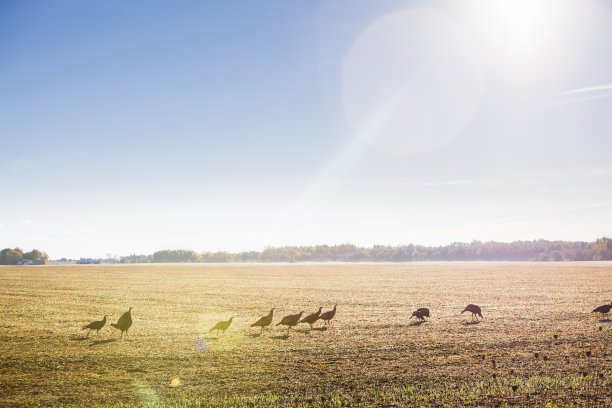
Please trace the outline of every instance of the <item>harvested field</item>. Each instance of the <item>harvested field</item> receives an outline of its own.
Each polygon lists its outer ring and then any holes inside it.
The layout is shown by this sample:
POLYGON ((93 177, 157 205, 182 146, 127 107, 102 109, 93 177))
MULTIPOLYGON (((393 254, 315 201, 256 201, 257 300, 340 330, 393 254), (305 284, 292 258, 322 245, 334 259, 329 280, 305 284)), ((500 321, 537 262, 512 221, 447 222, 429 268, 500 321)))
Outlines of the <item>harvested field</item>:
POLYGON ((33 406, 272 406, 508 406, 512 405, 605 406, 612 404, 612 322, 590 312, 594 307, 612 301, 612 263, 470 263, 230 265, 108 265, 17 267, 0 267, 0 407, 33 406), (286 336, 285 326, 274 326, 287 314, 330 310, 337 302, 339 310, 327 329, 319 321, 312 332, 307 324, 300 324, 286 336), (108 314, 110 324, 131 306, 134 323, 127 337, 107 324, 97 336, 94 330, 87 339, 81 327, 108 314), (262 332, 248 326, 274 307, 274 325, 262 332), (481 306, 484 320, 472 324, 470 313, 459 314, 469 302, 481 306), (429 307, 432 317, 421 323, 409 317, 418 307, 429 307), (208 333, 215 323, 235 317, 225 334, 208 333))

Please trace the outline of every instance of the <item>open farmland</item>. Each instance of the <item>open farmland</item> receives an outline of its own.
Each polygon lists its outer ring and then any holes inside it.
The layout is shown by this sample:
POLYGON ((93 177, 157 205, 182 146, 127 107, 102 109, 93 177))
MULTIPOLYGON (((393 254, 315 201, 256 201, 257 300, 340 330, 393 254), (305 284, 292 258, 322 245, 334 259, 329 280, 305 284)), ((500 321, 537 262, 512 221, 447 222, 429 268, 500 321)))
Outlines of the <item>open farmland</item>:
POLYGON ((612 402, 612 323, 590 312, 596 306, 612 301, 612 263, 420 263, 414 264, 194 265, 179 264, 122 266, 108 265, 19 267, 0 267, 0 406, 273 406, 459 406, 547 405, 552 406, 610 406, 612 402), (287 314, 330 310, 337 302, 338 311, 328 330, 311 330, 303 323, 286 338, 284 326, 272 327, 262 333, 248 326, 275 306, 274 325, 287 314), (80 327, 109 313, 110 324, 131 306, 134 323, 127 336, 120 340, 118 331, 108 325, 87 339, 80 327), (470 324, 470 313, 459 314, 468 303, 480 304, 484 318, 479 324, 470 324), (433 316, 421 325, 409 319, 413 309, 429 307, 433 316), (207 331, 217 322, 235 317, 227 332, 218 336, 207 331))

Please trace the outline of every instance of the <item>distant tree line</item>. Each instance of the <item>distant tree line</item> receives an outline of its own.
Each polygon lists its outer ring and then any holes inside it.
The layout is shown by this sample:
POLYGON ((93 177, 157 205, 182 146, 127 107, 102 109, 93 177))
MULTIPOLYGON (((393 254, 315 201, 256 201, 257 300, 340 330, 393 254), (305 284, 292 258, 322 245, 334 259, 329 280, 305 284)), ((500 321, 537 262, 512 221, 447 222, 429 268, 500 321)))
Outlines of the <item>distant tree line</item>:
POLYGON ((19 248, 6 248, 0 251, 0 265, 16 265, 24 260, 28 260, 34 262, 46 264, 48 263, 48 255, 45 253, 38 250, 34 249, 28 252, 23 252, 23 250, 19 248))
POLYGON ((511 243, 474 241, 470 243, 454 243, 444 246, 426 246, 420 245, 388 246, 376 245, 370 248, 362 248, 351 244, 333 245, 269 247, 260 252, 253 251, 234 253, 221 251, 200 253, 190 250, 164 250, 156 252, 152 255, 133 255, 122 257, 119 262, 128 263, 191 262, 196 263, 265 262, 409 262, 432 261, 583 261, 612 260, 612 240, 604 237, 592 242, 574 242, 541 240, 529 241, 516 241, 511 243))

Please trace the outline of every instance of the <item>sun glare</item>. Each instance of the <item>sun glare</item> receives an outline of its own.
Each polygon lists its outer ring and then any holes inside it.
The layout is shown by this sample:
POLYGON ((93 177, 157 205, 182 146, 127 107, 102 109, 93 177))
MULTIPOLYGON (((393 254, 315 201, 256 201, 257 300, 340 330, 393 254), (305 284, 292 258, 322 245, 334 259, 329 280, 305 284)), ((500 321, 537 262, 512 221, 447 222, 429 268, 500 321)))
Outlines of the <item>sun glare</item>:
POLYGON ((490 1, 475 1, 467 8, 469 12, 467 17, 480 38, 496 53, 504 56, 507 61, 514 63, 523 63, 537 56, 541 48, 556 45, 563 40, 561 31, 555 29, 555 22, 564 19, 571 10, 570 3, 562 1, 538 0, 540 1, 522 0, 505 1, 501 0, 492 0, 490 1))
POLYGON ((545 11, 546 6, 545 2, 524 0, 515 0, 513 1, 497 1, 491 2, 491 6, 495 8, 494 12, 497 16, 497 22, 498 32, 501 34, 509 49, 519 55, 531 53, 535 50, 534 46, 541 42, 543 36, 547 36, 550 28, 549 16, 545 11))
POLYGON ((422 9, 400 11, 383 16, 373 22, 356 40, 345 56, 343 70, 343 96, 345 117, 354 130, 357 138, 370 140, 373 145, 390 154, 404 154, 425 152, 445 146, 457 137, 471 121, 478 109, 484 89, 484 82, 480 59, 471 49, 471 39, 466 37, 465 31, 453 18, 432 10, 422 9))

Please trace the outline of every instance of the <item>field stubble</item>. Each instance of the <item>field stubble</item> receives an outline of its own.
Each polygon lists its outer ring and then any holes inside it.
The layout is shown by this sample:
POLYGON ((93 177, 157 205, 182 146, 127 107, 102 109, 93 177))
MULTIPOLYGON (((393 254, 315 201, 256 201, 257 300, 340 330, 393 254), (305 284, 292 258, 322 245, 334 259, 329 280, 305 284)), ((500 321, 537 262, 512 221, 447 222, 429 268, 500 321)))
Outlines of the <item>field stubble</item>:
POLYGON ((269 405, 380 406, 525 405, 540 404, 608 406, 612 403, 612 324, 589 312, 596 306, 612 300, 612 263, 420 263, 416 264, 181 265, 0 267, 0 320, 0 406, 248 406, 269 405), (311 330, 303 323, 286 338, 284 326, 262 331, 247 327, 275 306, 274 326, 286 314, 331 309, 337 302, 339 311, 327 330, 311 330), (133 326, 123 340, 109 324, 86 339, 82 326, 107 314, 112 323, 132 305, 133 326), (468 302, 481 305, 484 321, 471 325, 469 313, 459 314, 468 302), (227 332, 218 336, 208 332, 215 322, 236 317, 227 332), (421 325, 409 316, 419 307, 429 307, 433 316, 421 325), (180 387, 170 387, 172 378, 180 378, 180 387))

